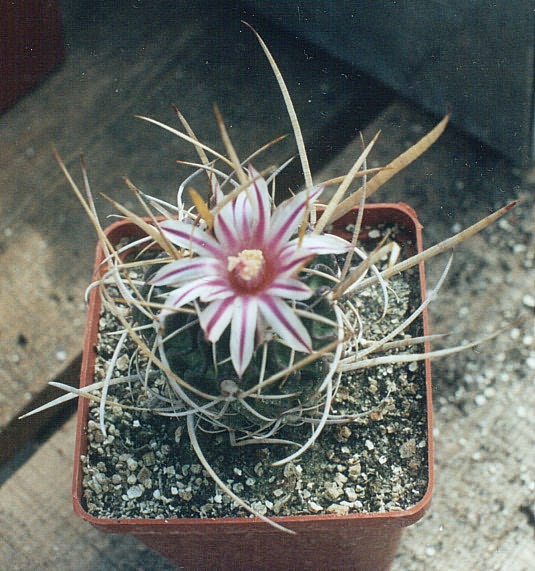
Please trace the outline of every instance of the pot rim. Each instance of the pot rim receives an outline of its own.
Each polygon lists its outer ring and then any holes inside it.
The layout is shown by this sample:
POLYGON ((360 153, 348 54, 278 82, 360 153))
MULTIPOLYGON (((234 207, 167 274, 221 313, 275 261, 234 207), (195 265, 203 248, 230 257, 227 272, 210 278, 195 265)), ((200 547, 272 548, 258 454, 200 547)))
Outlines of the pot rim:
MULTIPOLYGON (((269 527, 259 519, 250 516, 217 518, 168 518, 164 519, 138 518, 129 518, 119 519, 95 517, 86 511, 82 503, 83 493, 82 488, 83 470, 80 458, 87 451, 87 436, 85 430, 89 407, 88 399, 80 398, 78 403, 72 491, 73 507, 77 515, 95 526, 114 533, 126 533, 133 530, 139 533, 148 525, 158 528, 165 525, 178 531, 189 526, 208 526, 216 524, 236 528, 254 523, 263 527, 269 527)), ((430 358, 425 360, 428 466, 428 482, 426 492, 419 502, 407 509, 387 512, 371 512, 351 513, 346 515, 324 514, 285 516, 269 516, 273 521, 291 529, 312 524, 316 522, 334 522, 340 524, 352 522, 369 525, 405 527, 414 523, 422 517, 430 505, 434 484, 434 448, 432 430, 432 387, 430 358)), ((366 222, 371 225, 376 223, 374 219, 379 219, 397 222, 413 233, 416 249, 420 252, 423 248, 421 225, 414 210, 405 203, 374 203, 365 205, 366 222)), ((92 383, 95 361, 94 342, 98 329, 100 301, 98 288, 93 288, 90 295, 86 330, 80 376, 80 388, 92 383)), ((132 229, 135 234, 143 235, 143 231, 130 221, 122 220, 110 225, 105 232, 112 242, 119 235, 124 237, 126 228, 132 229)), ((426 298, 426 287, 424 263, 420 262, 419 267, 420 288, 422 301, 426 298)), ((94 270, 96 274, 103 257, 102 248, 98 242, 94 270)), ((422 314, 423 334, 429 334, 427 307, 422 314)), ((342 224, 354 219, 355 208, 337 222, 342 224)), ((425 342, 425 351, 429 350, 429 343, 425 342)))

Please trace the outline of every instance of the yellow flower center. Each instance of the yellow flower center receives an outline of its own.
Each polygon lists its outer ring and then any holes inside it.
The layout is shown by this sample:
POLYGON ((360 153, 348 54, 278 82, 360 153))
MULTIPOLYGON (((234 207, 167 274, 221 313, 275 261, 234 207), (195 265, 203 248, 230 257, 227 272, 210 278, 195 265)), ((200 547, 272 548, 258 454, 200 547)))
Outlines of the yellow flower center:
POLYGON ((244 249, 235 256, 229 256, 227 268, 229 272, 235 271, 240 278, 247 281, 257 278, 262 271, 264 264, 264 260, 263 251, 256 249, 244 249))

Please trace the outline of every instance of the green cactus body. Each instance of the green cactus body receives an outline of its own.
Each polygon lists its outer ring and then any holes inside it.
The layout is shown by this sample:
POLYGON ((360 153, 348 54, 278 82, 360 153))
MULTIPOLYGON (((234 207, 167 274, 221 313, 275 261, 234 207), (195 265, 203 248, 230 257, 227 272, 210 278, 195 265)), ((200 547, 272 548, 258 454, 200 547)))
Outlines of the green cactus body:
MULTIPOLYGON (((172 372, 190 385, 207 394, 227 397, 210 411, 219 425, 230 430, 254 431, 279 421, 292 422, 298 419, 300 410, 309 410, 319 403, 321 395, 317 392, 329 369, 329 356, 321 357, 294 371, 279 381, 255 393, 244 402, 239 393, 252 390, 260 382, 262 368, 264 380, 284 370, 303 358, 306 354, 294 351, 275 339, 265 339, 258 347, 243 375, 239 378, 230 360, 229 351, 229 331, 225 332, 215 347, 206 340, 195 313, 179 311, 167 316, 164 322, 163 336, 166 340, 161 348, 172 372)), ((314 350, 318 350, 337 338, 334 309, 325 294, 332 288, 332 281, 314 271, 335 276, 338 271, 338 264, 335 256, 318 256, 309 267, 312 272, 304 272, 300 278, 308 284, 314 292, 309 300, 296 302, 296 308, 327 318, 333 325, 303 316, 302 320, 310 335, 314 350)), ((141 293, 150 301, 161 301, 160 295, 165 293, 167 289, 145 286, 141 293)), ((145 337, 147 344, 153 345, 156 330, 146 330, 145 337)), ((134 318, 141 324, 149 324, 149 319, 138 311, 134 318)), ((199 405, 206 404, 200 396, 190 393, 189 397, 199 405)), ((146 276, 154 272, 152 267, 146 276)))

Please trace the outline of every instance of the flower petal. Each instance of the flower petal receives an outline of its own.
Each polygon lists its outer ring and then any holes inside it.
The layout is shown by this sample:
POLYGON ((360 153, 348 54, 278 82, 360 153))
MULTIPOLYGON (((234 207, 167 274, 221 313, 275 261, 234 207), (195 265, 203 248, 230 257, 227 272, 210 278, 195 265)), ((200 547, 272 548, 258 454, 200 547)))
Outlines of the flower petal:
POLYGON ((205 281, 200 279, 198 279, 172 291, 165 299, 165 305, 169 307, 176 308, 180 307, 199 297, 198 289, 199 285, 205 281))
POLYGON ((234 221, 234 214, 232 204, 230 203, 225 206, 215 215, 214 222, 214 233, 223 249, 227 251, 234 251, 238 249, 239 245, 239 238, 234 221))
POLYGON ((300 248, 306 250, 310 253, 317 255, 326 254, 336 254, 347 253, 352 247, 349 242, 337 236, 329 234, 322 234, 318 235, 310 234, 305 234, 300 244, 300 248))
POLYGON ((259 298, 259 310, 267 322, 271 327, 287 345, 299 351, 308 352, 312 352, 312 343, 308 332, 301 321, 294 312, 291 307, 278 297, 269 296, 265 294, 259 298))
POLYGON ((230 297, 235 297, 236 293, 231 287, 226 279, 214 277, 210 282, 210 288, 205 288, 200 296, 201 301, 206 302, 211 302, 218 299, 222 299, 230 297))
POLYGON ((299 300, 304 300, 310 298, 313 292, 312 289, 300 281, 296 279, 288 277, 288 278, 277 278, 266 291, 266 295, 281 297, 286 299, 299 300))
POLYGON ((248 188, 239 194, 233 202, 234 214, 234 222, 237 234, 242 239, 243 243, 249 243, 254 229, 254 216, 251 195, 251 185, 248 188))
POLYGON ((147 282, 151 284, 161 286, 172 284, 177 284, 199 278, 212 275, 219 269, 221 265, 219 261, 213 258, 199 257, 192 258, 187 257, 168 263, 161 267, 147 282))
POLYGON ((200 325, 205 333, 207 340, 213 343, 217 342, 223 332, 229 324, 233 314, 234 303, 234 299, 226 298, 227 299, 218 300, 211 303, 199 314, 200 325))
POLYGON ((279 255, 279 265, 278 272, 279 276, 288 276, 293 274, 308 262, 315 255, 305 250, 297 249, 293 243, 291 245, 284 248, 279 255))
POLYGON ((316 255, 345 253, 351 248, 351 244, 343 239, 332 235, 321 235, 317 236, 311 235, 305 235, 301 241, 301 247, 297 247, 299 242, 298 238, 292 240, 285 245, 278 255, 279 261, 278 271, 280 276, 291 275, 300 269, 310 259, 316 255))
MULTIPOLYGON (((253 219, 253 239, 259 244, 263 243, 267 235, 271 214, 271 199, 269 193, 267 184, 264 178, 260 177, 251 184, 248 196, 252 209, 253 219)), ((251 165, 248 168, 250 178, 253 179, 259 175, 259 173, 251 165)))
MULTIPOLYGON (((236 233, 234 221, 234 212, 232 203, 230 202, 217 212, 214 219, 214 233, 221 246, 225 251, 234 250, 238 247, 239 241, 239 237, 236 233)), ((211 182, 213 195, 216 204, 219 204, 225 197, 215 177, 211 182)))
POLYGON ((279 247, 287 241, 297 230, 303 219, 307 206, 312 206, 323 190, 323 187, 315 187, 299 192, 295 196, 279 205, 272 216, 268 239, 270 249, 274 249, 279 247))
POLYGON ((248 365, 252 357, 254 348, 256 327, 258 311, 258 302, 256 297, 248 296, 235 297, 232 319, 230 342, 230 347, 231 359, 237 374, 241 377, 248 365))
MULTIPOLYGON (((222 286, 221 280, 218 278, 205 278, 200 278, 178 288, 169 293, 165 300, 165 305, 174 308, 178 308, 198 298, 204 299, 213 294, 214 290, 220 290, 222 286)), ((232 291, 228 294, 231 295, 232 291)))
POLYGON ((221 247, 215 239, 203 230, 184 221, 172 220, 165 220, 158 225, 165 236, 174 244, 186 249, 190 249, 198 254, 205 256, 212 256, 217 258, 221 258, 223 252, 221 247))
POLYGON ((224 198, 224 194, 214 173, 210 172, 210 183, 212 191, 213 198, 215 203, 218 204, 224 198))

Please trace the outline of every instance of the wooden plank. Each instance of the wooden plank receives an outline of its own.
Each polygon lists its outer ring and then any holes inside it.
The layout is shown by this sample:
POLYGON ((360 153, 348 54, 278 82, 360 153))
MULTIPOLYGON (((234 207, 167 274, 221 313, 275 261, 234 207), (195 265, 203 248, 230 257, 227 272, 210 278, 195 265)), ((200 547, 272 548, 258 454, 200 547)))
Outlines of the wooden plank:
MULTIPOLYGON (((22 430, 13 426, 19 413, 37 399, 49 381, 64 374, 65 367, 79 356, 85 317, 83 291, 89 282, 95 241, 93 230, 51 156, 51 145, 56 145, 79 182, 78 154, 83 148, 94 190, 131 202, 121 178, 127 173, 141 189, 173 201, 179 179, 191 170, 177 168, 176 159, 197 159, 188 145, 168 133, 133 118, 137 112, 177 124, 169 103, 177 103, 201 138, 221 150, 212 105, 218 101, 240 155, 244 157, 273 138, 291 130, 274 77, 252 33, 240 23, 240 18, 250 16, 232 2, 208 3, 199 1, 150 3, 141 9, 131 2, 94 5, 86 2, 62 3, 68 59, 60 71, 1 118, 0 195, 0 258, 3 269, 0 281, 1 330, 0 387, 0 461, 8 455, 5 442, 18 447, 20 442, 11 438, 15 429, 19 436, 29 436, 43 425, 38 417, 22 430)), ((273 49, 293 94, 306 140, 311 143, 314 164, 325 161, 325 147, 333 152, 368 119, 385 97, 370 90, 369 81, 349 76, 346 67, 300 42, 264 28, 265 23, 256 22, 273 49), (376 101, 368 109, 358 90, 363 83, 376 101)), ((290 136, 259 161, 258 168, 281 162, 296 151, 290 136)), ((301 179, 297 161, 280 187, 296 186, 301 179)), ((111 211, 105 199, 98 197, 98 208, 105 214, 111 211)))
POLYGON ((483 569, 487 571, 530 571, 535 560, 535 544, 533 540, 533 520, 525 510, 532 510, 535 461, 532 453, 535 445, 533 420, 526 422, 517 415, 522 406, 531 411, 535 405, 531 379, 516 378, 509 381, 501 389, 506 397, 489 400, 467 415, 452 411, 453 407, 436 414, 437 477, 435 495, 429 514, 417 525, 407 531, 402 541, 402 546, 392 571, 404 571, 414 569, 483 569))
POLYGON ((75 516, 71 506, 70 493, 75 422, 73 418, 43 446, 0 488, 0 519, 2 530, 2 540, 0 544, 0 568, 20 571, 30 569, 55 569, 88 571, 98 569, 149 569, 157 571, 170 571, 173 566, 131 538, 102 534, 75 516))

